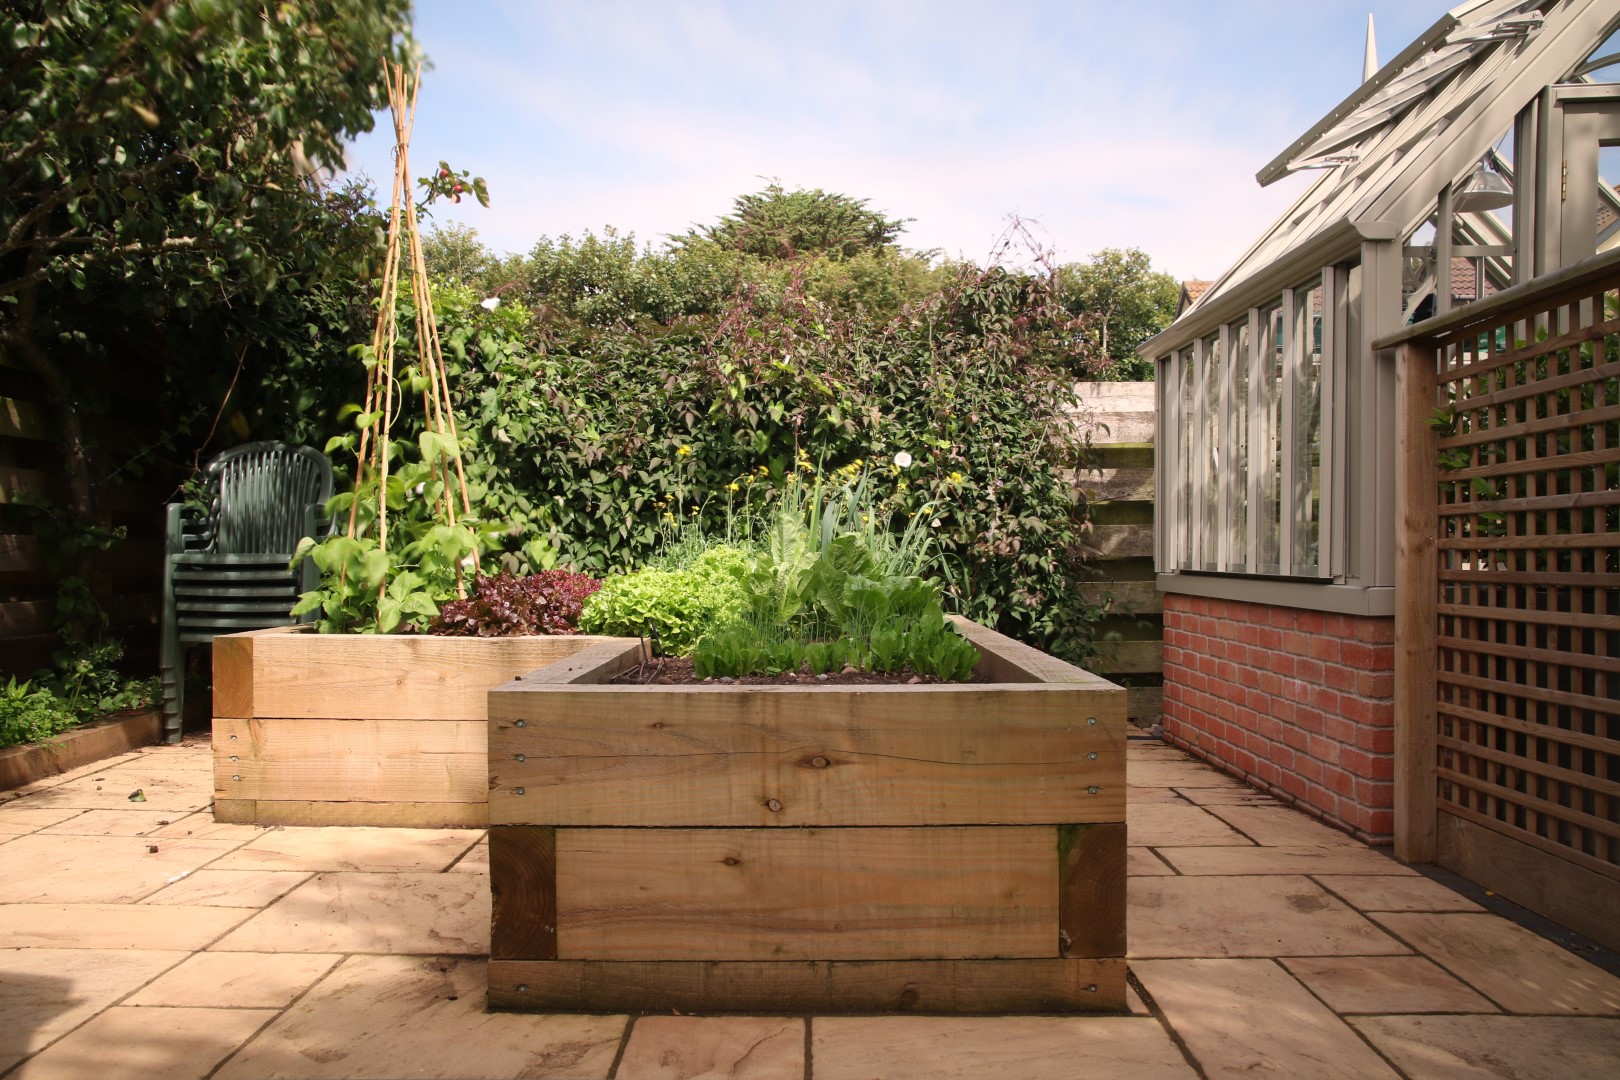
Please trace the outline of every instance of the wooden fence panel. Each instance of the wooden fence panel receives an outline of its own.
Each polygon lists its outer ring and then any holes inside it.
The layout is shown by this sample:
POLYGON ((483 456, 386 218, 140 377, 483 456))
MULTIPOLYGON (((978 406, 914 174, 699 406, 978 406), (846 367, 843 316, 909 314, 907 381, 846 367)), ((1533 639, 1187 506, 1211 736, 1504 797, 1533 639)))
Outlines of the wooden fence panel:
POLYGON ((1092 602, 1107 602, 1109 610, 1100 627, 1102 634, 1118 634, 1119 641, 1104 643, 1096 672, 1129 690, 1128 717, 1142 727, 1158 722, 1162 714, 1162 601, 1153 576, 1155 495, 1153 453, 1156 424, 1154 383, 1076 383, 1075 422, 1091 429, 1095 467, 1074 478, 1077 490, 1085 492, 1093 505, 1092 578, 1078 586, 1092 602))

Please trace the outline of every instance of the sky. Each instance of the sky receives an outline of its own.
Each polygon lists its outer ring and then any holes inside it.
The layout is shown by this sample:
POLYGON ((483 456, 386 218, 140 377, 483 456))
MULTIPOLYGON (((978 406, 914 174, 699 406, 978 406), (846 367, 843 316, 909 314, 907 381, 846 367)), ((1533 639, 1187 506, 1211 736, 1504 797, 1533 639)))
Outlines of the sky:
MULTIPOLYGON (((756 0, 417 0, 414 33, 427 61, 410 152, 413 174, 425 176, 440 159, 487 179, 493 204, 439 205, 435 220, 470 225, 493 251, 525 253, 540 239, 613 228, 653 244, 724 215, 737 197, 771 183, 849 194, 891 217, 908 218, 903 245, 984 262, 1015 215, 1060 262, 1078 261, 1105 247, 1139 247, 1176 278, 1215 278, 1303 191, 1310 173, 1260 189, 1254 174, 1353 90, 1360 80, 1367 15, 1374 14, 1380 61, 1389 60, 1445 12, 1444 0, 1221 0, 1217 1, 819 0, 814 4, 756 0)), ((351 144, 348 165, 386 190, 391 171, 385 114, 375 130, 351 144)))

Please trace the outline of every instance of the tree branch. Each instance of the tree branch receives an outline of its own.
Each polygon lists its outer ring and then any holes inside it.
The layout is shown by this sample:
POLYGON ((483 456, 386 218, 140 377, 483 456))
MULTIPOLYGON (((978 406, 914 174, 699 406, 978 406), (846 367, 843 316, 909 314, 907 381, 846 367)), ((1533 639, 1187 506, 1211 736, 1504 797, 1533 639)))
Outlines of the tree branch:
MULTIPOLYGON (((124 245, 111 246, 103 250, 90 253, 89 259, 94 262, 121 256, 153 255, 171 251, 195 250, 202 246, 196 237, 169 237, 155 244, 140 242, 124 245)), ((0 297, 14 295, 48 277, 48 267, 39 266, 12 280, 0 282, 0 297)), ((95 243, 99 238, 70 238, 77 243, 95 243)))
POLYGON ((8 154, 0 165, 6 171, 12 170, 21 162, 29 160, 44 147, 51 132, 70 128, 81 121, 99 96, 115 78, 121 66, 170 5, 170 0, 155 0, 143 15, 140 23, 114 56, 103 67, 100 76, 87 88, 72 112, 63 120, 42 130, 33 140, 8 154))

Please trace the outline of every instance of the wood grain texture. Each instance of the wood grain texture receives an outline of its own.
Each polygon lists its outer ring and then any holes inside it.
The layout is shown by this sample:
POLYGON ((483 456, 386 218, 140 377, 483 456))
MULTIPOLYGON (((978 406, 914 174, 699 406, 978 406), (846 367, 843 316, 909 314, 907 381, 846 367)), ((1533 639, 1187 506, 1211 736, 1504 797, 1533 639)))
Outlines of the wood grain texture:
POLYGON ((494 639, 383 635, 322 635, 298 633, 255 638, 253 656, 252 711, 236 714, 253 718, 333 718, 439 720, 485 719, 488 689, 604 642, 625 640, 588 636, 540 636, 494 639))
POLYGON ((556 829, 543 826, 498 826, 489 831, 492 907, 491 958, 554 960, 558 954, 557 905, 557 856, 556 829))
POLYGON ((1497 892, 1511 900, 1584 935, 1610 949, 1620 949, 1620 888, 1612 879, 1561 859, 1557 853, 1544 851, 1450 813, 1441 812, 1437 824, 1437 856, 1442 865, 1497 892))
POLYGON ((568 960, 783 960, 1020 958, 1057 955, 1057 876, 1054 829, 1047 827, 786 830, 560 829, 557 833, 557 956, 568 960))
POLYGON ((481 803, 486 801, 487 777, 486 723, 476 720, 239 719, 217 716, 212 723, 216 798, 268 801, 481 803))
POLYGON ((520 961, 491 959, 488 968, 490 1009, 554 1012, 623 1012, 712 1011, 774 1015, 811 1013, 821 1015, 892 1012, 953 1015, 1112 1012, 1125 1009, 1125 960, 1055 959, 852 962, 672 962, 520 961))
POLYGON ((161 738, 162 725, 160 711, 145 710, 66 731, 44 742, 10 747, 0 750, 0 791, 21 787, 137 748, 156 744, 161 738))
POLYGON ((309 827, 356 826, 399 828, 483 828, 488 826, 488 803, 426 802, 363 802, 278 800, 227 800, 215 799, 215 820, 272 826, 284 825, 309 827), (220 816, 222 806, 237 806, 231 817, 220 816))
POLYGON ((252 800, 223 799, 216 797, 213 802, 213 812, 216 823, 253 824, 258 823, 258 810, 256 802, 252 800))
POLYGON ((1125 823, 1060 826, 1058 830, 1058 918, 1060 954, 1073 957, 1117 957, 1125 955, 1126 935, 1127 840, 1125 823))
POLYGON ((593 826, 731 826, 1021 824, 1124 820, 1125 690, 1090 690, 1086 684, 1022 684, 991 688, 980 685, 842 687, 582 686, 490 695, 489 796, 492 822, 593 826))
POLYGON ((1432 862, 1436 855, 1436 649, 1437 499, 1438 471, 1436 435, 1428 424, 1436 404, 1437 384, 1434 348, 1414 341, 1401 346, 1396 371, 1397 414, 1395 635, 1394 664, 1394 841, 1396 857, 1408 862, 1432 862))

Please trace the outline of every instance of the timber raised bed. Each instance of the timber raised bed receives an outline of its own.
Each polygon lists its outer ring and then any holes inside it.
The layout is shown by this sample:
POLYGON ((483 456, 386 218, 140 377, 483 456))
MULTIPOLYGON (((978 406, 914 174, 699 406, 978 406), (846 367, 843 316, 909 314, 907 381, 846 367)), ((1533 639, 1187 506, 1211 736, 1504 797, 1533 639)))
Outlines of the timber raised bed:
POLYGON ((392 635, 315 634, 307 627, 281 627, 215 638, 213 643, 215 816, 218 821, 295 825, 482 826, 488 823, 486 698, 489 688, 593 646, 635 647, 633 639, 580 636, 481 638, 392 635))
POLYGON ((981 651, 983 684, 865 686, 606 685, 608 679, 637 662, 635 645, 603 644, 489 692, 490 863, 494 899, 489 987, 490 1007, 526 1010, 977 1013, 1117 1010, 1125 1007, 1125 690, 963 619, 957 624, 981 651))

